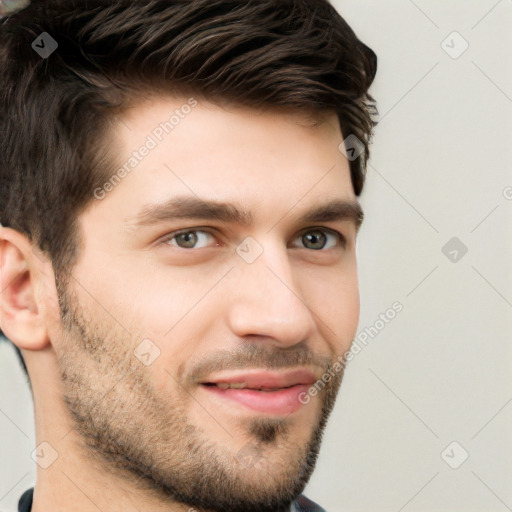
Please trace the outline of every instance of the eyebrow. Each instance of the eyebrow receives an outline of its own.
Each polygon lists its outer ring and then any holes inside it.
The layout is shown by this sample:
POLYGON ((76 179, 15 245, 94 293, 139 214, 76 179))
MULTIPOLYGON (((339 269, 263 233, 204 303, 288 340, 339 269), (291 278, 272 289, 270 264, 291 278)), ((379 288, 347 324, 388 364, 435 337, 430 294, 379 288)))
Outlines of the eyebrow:
MULTIPOLYGON (((252 214, 232 203, 210 200, 205 200, 191 196, 178 196, 161 203, 144 205, 134 220, 135 226, 151 226, 162 222, 183 219, 216 220, 225 223, 234 223, 250 227, 254 221, 252 214)), ((359 202, 339 199, 333 199, 324 204, 319 205, 303 213, 296 221, 300 224, 335 221, 352 221, 358 230, 363 221, 364 214, 359 202)))

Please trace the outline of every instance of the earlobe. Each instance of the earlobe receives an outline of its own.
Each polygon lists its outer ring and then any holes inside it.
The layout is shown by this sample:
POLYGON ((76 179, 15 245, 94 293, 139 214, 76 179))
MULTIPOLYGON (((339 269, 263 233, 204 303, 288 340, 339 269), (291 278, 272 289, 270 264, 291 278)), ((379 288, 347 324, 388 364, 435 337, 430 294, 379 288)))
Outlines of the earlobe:
POLYGON ((40 264, 31 249, 32 245, 26 236, 12 229, 1 227, 0 232, 0 328, 11 341, 21 349, 34 350, 41 350, 49 344, 45 319, 38 304, 38 299, 36 291, 36 283, 40 264))

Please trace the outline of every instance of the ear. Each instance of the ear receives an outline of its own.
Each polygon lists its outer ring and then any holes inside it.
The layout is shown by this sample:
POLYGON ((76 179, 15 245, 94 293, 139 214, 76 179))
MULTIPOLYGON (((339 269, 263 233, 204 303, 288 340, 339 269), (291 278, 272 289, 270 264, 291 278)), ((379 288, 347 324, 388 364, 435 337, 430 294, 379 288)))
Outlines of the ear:
POLYGON ((43 312, 45 308, 39 307, 38 282, 44 275, 42 271, 42 263, 33 251, 33 245, 26 236, 10 228, 0 227, 0 327, 7 337, 20 349, 35 350, 41 350, 49 344, 49 339, 45 319, 43 312))

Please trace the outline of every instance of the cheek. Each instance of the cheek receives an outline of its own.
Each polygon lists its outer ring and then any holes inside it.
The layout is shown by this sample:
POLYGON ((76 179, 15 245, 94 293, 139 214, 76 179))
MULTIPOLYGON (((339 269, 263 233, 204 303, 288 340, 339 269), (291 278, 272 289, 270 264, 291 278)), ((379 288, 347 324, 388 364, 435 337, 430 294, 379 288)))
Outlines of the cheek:
POLYGON ((336 309, 334 315, 337 320, 335 324, 338 329, 338 343, 343 343, 343 349, 347 348, 355 337, 359 320, 360 310, 360 300, 357 279, 353 282, 344 282, 336 291, 333 295, 332 299, 336 309))
POLYGON ((350 342, 350 344, 355 337, 357 332, 357 327, 359 322, 360 312, 360 299, 358 286, 352 291, 351 298, 347 302, 347 306, 345 310, 345 321, 346 323, 345 328, 350 342))
POLYGON ((60 331, 61 327, 61 314, 56 289, 52 290, 46 290, 44 295, 44 299, 42 303, 44 310, 44 314, 47 320, 48 334, 50 340, 54 340, 56 334, 60 331))
POLYGON ((60 317, 61 317, 56 286, 55 274, 54 273, 50 263, 44 265, 41 271, 41 281, 40 279, 37 292, 40 297, 39 301, 41 312, 45 317, 46 319, 49 331, 53 331, 60 326, 60 317))
POLYGON ((342 271, 332 269, 328 272, 324 272, 314 278, 308 279, 304 297, 305 301, 316 316, 319 330, 323 333, 323 337, 330 342, 337 353, 348 349, 356 334, 360 311, 360 300, 356 265, 350 265, 350 271, 347 267, 342 271))

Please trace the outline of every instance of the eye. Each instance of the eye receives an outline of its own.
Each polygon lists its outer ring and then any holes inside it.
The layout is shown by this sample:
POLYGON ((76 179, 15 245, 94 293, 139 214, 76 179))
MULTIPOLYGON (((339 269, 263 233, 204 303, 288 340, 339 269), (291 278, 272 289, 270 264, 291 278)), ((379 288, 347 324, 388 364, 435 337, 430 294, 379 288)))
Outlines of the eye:
POLYGON ((345 249, 346 243, 346 238, 340 233, 333 230, 322 228, 314 228, 302 233, 299 238, 306 248, 314 250, 331 249, 338 245, 345 249))
MULTIPOLYGON (((336 231, 324 228, 311 228, 307 231, 304 231, 296 240, 300 239, 303 246, 297 248, 304 248, 317 251, 331 249, 337 246, 346 247, 346 239, 342 234, 336 231)), ((196 249, 207 248, 210 240, 215 240, 214 235, 207 231, 196 229, 185 229, 168 234, 161 242, 182 249, 196 249)), ((219 242, 214 245, 218 246, 219 242)))
POLYGON ((194 249, 207 247, 208 237, 214 239, 212 234, 206 231, 198 230, 182 230, 182 231, 171 233, 162 242, 179 248, 188 249, 194 249))

